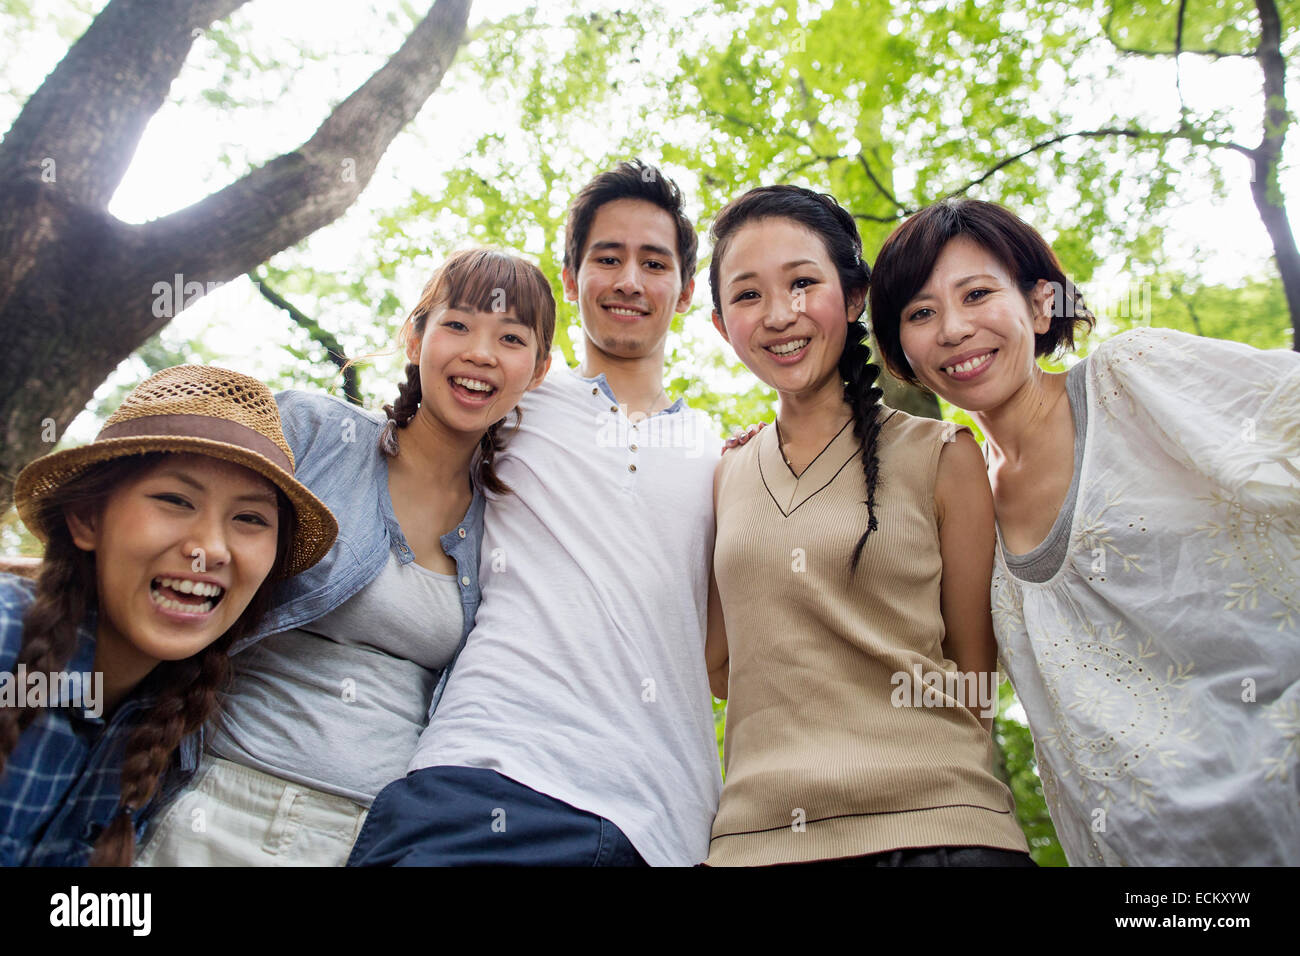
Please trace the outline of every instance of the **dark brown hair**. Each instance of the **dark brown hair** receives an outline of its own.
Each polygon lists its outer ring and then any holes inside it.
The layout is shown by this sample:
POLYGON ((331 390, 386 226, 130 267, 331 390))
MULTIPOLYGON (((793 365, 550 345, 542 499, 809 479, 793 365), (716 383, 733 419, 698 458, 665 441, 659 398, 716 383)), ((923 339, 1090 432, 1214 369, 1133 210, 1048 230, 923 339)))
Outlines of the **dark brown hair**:
MULTIPOLYGON (((497 250, 478 249, 455 252, 442 264, 427 283, 419 301, 406 320, 399 337, 402 344, 422 339, 429 316, 440 308, 487 312, 502 311, 506 306, 538 336, 536 365, 541 365, 550 351, 555 331, 556 311, 552 289, 539 268, 526 260, 497 250)), ((383 409, 389 420, 380 435, 379 450, 389 458, 399 454, 397 430, 406 427, 418 411, 422 398, 419 365, 408 361, 405 381, 400 387, 397 401, 383 409)), ((503 419, 492 424, 481 438, 472 468, 479 485, 496 494, 509 493, 509 488, 496 476, 493 465, 495 454, 504 447, 503 419)), ((516 429, 523 417, 516 408, 516 429)))
MULTIPOLYGON (((218 695, 230 673, 228 651, 235 641, 252 631, 269 608, 274 584, 288 574, 296 525, 293 507, 277 488, 279 518, 276 563, 232 627, 202 651, 184 660, 160 662, 136 691, 156 695, 153 705, 138 721, 127 742, 121 770, 121 801, 115 817, 97 838, 90 861, 94 866, 128 866, 134 858, 135 815, 151 801, 161 776, 183 738, 199 730, 218 708, 218 695)), ((77 632, 91 609, 97 606, 96 556, 75 546, 63 516, 69 508, 101 510, 113 489, 164 459, 166 452, 122 457, 97 464, 49 494, 41 506, 41 523, 49 538, 36 581, 34 598, 24 615, 21 647, 14 666, 25 665, 28 671, 51 672, 63 669, 77 650, 77 632)), ((22 735, 38 714, 32 707, 0 707, 0 774, 22 735)))
POLYGON ((1035 356, 1046 356, 1073 349, 1076 326, 1085 334, 1096 323, 1080 292, 1065 274, 1049 243, 1032 227, 998 204, 963 197, 941 201, 910 217, 889 236, 878 255, 869 297, 871 321, 886 364, 894 376, 913 385, 920 385, 902 350, 899 331, 903 308, 923 289, 945 245, 957 236, 967 236, 997 258, 1027 298, 1040 280, 1049 281, 1054 289, 1052 322, 1047 332, 1036 335, 1035 356))
POLYGON ((787 219, 813 233, 822 241, 838 275, 846 308, 857 302, 858 313, 849 324, 845 344, 837 366, 844 384, 844 399, 851 407, 855 434, 863 446, 863 467, 866 486, 867 526, 854 548, 850 571, 855 571, 868 537, 877 527, 875 496, 879 475, 877 448, 883 392, 875 383, 881 369, 870 363, 869 332, 860 319, 865 294, 871 282, 871 270, 861 256, 862 242, 852 215, 828 194, 820 194, 798 186, 781 185, 755 188, 722 208, 709 231, 713 244, 709 275, 714 310, 723 318, 719 272, 723 257, 732 239, 742 226, 765 219, 787 219))
POLYGON ((693 279, 697 262, 698 240, 694 226, 682 209, 683 200, 679 187, 656 167, 635 159, 619 163, 616 167, 598 175, 580 190, 571 203, 566 221, 564 267, 577 277, 592 223, 599 208, 607 203, 622 199, 643 200, 664 209, 674 220, 681 277, 683 289, 693 279))

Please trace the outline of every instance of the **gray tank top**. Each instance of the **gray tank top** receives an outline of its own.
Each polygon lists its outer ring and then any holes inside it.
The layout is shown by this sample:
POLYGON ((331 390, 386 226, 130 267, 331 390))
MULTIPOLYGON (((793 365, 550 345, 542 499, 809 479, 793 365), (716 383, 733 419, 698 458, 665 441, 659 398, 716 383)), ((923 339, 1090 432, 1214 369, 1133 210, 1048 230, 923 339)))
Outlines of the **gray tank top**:
POLYGON ((1078 363, 1067 372, 1066 389, 1074 426, 1073 471, 1071 483, 1056 519, 1046 538, 1030 552, 1018 555, 1003 550, 1004 560, 1009 571, 1018 579, 1034 583, 1042 583, 1051 579, 1061 567, 1066 556, 1077 497, 1085 444, 1088 411, 1086 397, 1085 360, 1078 363))
POLYGON ((455 575, 435 573, 412 562, 402 565, 390 551, 388 562, 375 580, 330 613, 305 626, 270 636, 233 658, 237 678, 224 698, 209 748, 215 755, 311 788, 347 797, 367 808, 382 787, 404 775, 426 721, 437 678, 457 648, 463 629, 463 609, 455 575))

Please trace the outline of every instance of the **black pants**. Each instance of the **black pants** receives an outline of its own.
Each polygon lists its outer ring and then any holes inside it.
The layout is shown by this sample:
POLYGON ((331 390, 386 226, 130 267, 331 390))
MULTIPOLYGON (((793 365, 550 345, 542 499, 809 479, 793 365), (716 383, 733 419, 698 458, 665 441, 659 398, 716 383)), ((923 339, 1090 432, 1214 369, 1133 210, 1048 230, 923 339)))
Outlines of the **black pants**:
POLYGON ((822 867, 1032 867, 1038 866, 1027 853, 975 846, 909 848, 868 855, 787 865, 822 867))

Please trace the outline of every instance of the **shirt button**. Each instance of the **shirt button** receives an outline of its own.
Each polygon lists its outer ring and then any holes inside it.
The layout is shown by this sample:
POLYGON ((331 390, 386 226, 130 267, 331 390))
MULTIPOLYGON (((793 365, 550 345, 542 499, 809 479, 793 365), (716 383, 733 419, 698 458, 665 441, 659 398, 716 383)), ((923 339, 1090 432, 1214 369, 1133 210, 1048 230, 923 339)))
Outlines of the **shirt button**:
POLYGON ((466 537, 467 531, 463 528, 458 528, 458 536, 462 539, 466 537))
POLYGON ((638 446, 634 443, 635 444, 630 445, 630 450, 634 452, 638 450, 638 446))
POLYGON ((610 410, 612 412, 617 412, 618 410, 618 406, 616 405, 611 405, 610 410))
POLYGON ((598 386, 593 386, 592 390, 592 394, 594 395, 598 394, 599 388, 598 390, 598 386))
POLYGON ((468 576, 463 576, 461 579, 461 584, 464 586, 470 586, 470 580, 468 576))
POLYGON ((637 468, 635 464, 630 464, 627 469, 631 472, 636 472, 637 468))

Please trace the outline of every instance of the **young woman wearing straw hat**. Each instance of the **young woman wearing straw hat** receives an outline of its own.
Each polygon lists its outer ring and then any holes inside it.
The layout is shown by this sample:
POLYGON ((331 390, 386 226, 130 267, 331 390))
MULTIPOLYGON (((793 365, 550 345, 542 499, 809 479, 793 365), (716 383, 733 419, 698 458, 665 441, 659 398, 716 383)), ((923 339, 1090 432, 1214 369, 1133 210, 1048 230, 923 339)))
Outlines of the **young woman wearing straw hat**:
POLYGON ((251 630, 268 605, 272 583, 313 566, 331 547, 338 527, 328 508, 294 478, 294 464, 270 390, 254 379, 223 369, 183 366, 162 371, 135 388, 90 445, 48 455, 24 468, 15 486, 15 503, 25 524, 47 547, 35 581, 0 574, 0 865, 126 864, 132 860, 136 835, 177 746, 214 711, 232 643, 251 630))

